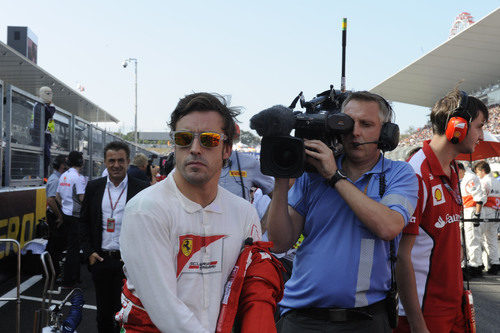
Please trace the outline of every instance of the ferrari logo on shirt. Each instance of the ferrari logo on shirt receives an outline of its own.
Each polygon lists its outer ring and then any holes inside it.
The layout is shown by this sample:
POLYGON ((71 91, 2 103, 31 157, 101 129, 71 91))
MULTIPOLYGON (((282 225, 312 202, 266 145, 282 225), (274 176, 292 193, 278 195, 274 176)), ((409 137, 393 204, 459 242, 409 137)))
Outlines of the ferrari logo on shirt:
MULTIPOLYGON (((240 172, 237 170, 230 170, 229 172, 230 176, 239 177, 240 177, 240 172)), ((241 176, 246 178, 247 176, 247 172, 245 171, 241 171, 241 176)))
POLYGON ((181 248, 182 253, 186 256, 188 256, 191 254, 193 246, 193 240, 190 238, 185 238, 182 243, 181 248))
POLYGON ((223 239, 227 235, 198 236, 200 235, 187 234, 189 235, 179 235, 179 246, 177 256, 177 278, 183 273, 205 273, 220 272, 221 268, 223 249, 223 239), (210 250, 200 251, 201 250, 210 246, 210 250))
POLYGON ((440 184, 439 184, 432 187, 433 205, 436 206, 445 203, 445 199, 443 193, 442 185, 440 184))

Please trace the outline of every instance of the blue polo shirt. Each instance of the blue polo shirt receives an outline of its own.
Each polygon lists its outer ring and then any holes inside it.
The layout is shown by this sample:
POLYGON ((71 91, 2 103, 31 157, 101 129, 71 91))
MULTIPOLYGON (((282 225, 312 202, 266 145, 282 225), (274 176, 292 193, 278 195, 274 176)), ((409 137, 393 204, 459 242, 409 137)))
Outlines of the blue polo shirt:
MULTIPOLYGON (((366 306, 384 299, 390 286, 390 264, 389 260, 390 242, 379 239, 362 223, 335 189, 326 184, 325 179, 318 174, 306 173, 295 182, 288 196, 289 205, 305 218, 303 233, 304 240, 295 257, 292 276, 285 286, 285 293, 280 305, 285 313, 290 308, 319 307, 330 307, 349 308, 366 306)), ((402 215, 406 224, 412 215, 417 202, 418 190, 417 177, 408 163, 384 159, 384 170, 386 181, 386 189, 382 199, 379 195, 379 181, 382 170, 382 156, 374 168, 359 178, 354 184, 360 190, 376 201, 384 204, 402 215)), ((337 164, 342 167, 342 157, 337 164)), ((397 247, 400 236, 396 240, 397 247)))
POLYGON ((221 170, 221 175, 219 181, 219 185, 223 187, 232 193, 242 198, 244 190, 246 200, 250 202, 250 189, 254 186, 260 188, 264 194, 268 194, 274 189, 274 177, 263 175, 260 170, 260 164, 259 160, 249 154, 233 151, 230 157, 228 165, 221 170), (236 156, 238 154, 239 162, 239 168, 236 156), (241 183, 243 179, 243 188, 241 183))

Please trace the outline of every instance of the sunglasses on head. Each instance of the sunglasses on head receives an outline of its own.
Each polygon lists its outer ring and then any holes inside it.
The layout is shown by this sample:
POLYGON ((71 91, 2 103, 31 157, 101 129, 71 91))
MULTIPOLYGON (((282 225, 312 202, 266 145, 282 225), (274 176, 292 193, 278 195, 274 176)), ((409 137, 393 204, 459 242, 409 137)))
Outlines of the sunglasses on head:
POLYGON ((225 135, 215 132, 203 132, 197 133, 190 131, 183 130, 171 132, 171 136, 176 146, 183 147, 189 147, 193 142, 195 137, 198 137, 200 143, 203 147, 208 148, 217 147, 221 141, 225 140, 225 135))

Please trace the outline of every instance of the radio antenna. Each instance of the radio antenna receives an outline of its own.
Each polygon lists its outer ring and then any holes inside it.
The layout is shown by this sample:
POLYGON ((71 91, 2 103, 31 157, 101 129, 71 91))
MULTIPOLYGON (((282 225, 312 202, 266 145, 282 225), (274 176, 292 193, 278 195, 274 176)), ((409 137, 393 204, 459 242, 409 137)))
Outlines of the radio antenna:
POLYGON ((343 18, 342 25, 342 64, 341 85, 341 92, 345 92, 346 90, 346 83, 345 68, 346 58, 345 60, 346 54, 346 36, 347 18, 343 18))

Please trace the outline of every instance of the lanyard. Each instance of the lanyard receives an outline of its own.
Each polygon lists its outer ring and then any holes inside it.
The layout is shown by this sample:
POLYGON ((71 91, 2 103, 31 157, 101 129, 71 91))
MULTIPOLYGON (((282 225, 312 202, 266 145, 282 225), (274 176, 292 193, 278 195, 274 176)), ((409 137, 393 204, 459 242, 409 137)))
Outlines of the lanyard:
POLYGON ((122 195, 123 194, 126 187, 127 186, 124 186, 117 200, 114 205, 113 207, 113 205, 109 189, 109 184, 108 187, 108 195, 111 208, 111 218, 113 218, 113 214, 122 195))
POLYGON ((452 189, 445 178, 445 177, 442 176, 440 177, 443 183, 443 184, 450 194, 451 194, 455 201, 458 205, 462 205, 462 200, 460 195, 456 193, 456 191, 452 189))

